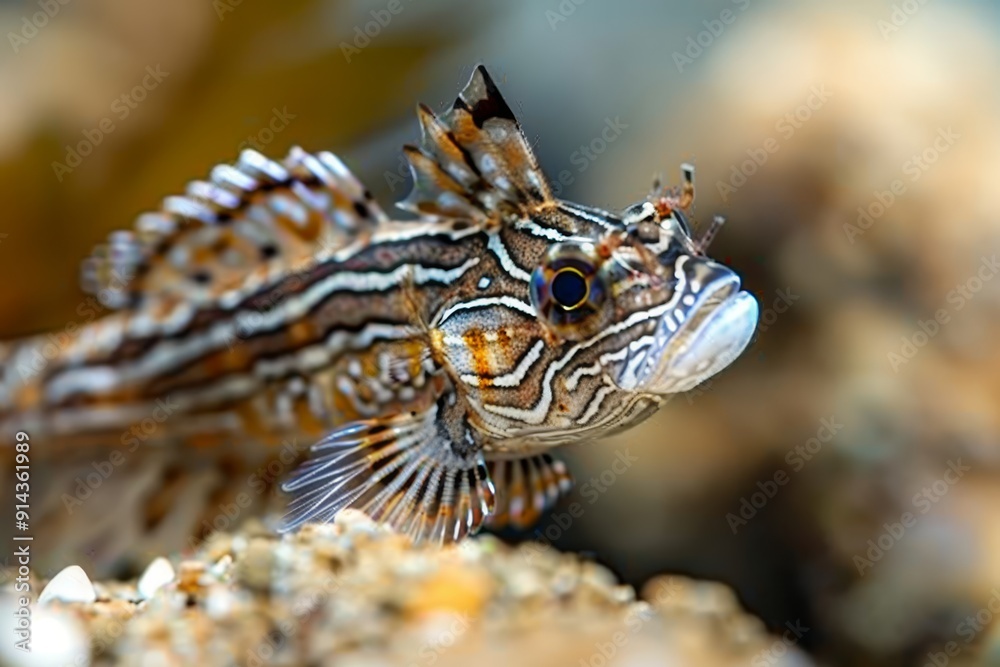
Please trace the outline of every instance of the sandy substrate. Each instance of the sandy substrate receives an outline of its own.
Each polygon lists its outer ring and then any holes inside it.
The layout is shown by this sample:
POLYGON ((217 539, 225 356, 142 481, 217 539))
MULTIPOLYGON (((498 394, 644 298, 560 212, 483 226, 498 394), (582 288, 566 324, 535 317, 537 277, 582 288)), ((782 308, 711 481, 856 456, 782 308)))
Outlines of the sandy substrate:
MULTIPOLYGON (((418 547, 358 513, 346 511, 333 524, 307 527, 295 536, 280 538, 253 524, 234 534, 217 534, 188 558, 156 559, 137 582, 92 582, 80 568, 68 568, 48 582, 33 583, 31 654, 13 649, 12 628, 4 629, 0 659, 4 665, 238 666, 277 665, 339 666, 498 665, 664 666, 811 665, 796 647, 800 630, 790 626, 782 637, 768 635, 759 621, 743 612, 728 587, 667 576, 652 579, 638 595, 600 565, 538 545, 511 548, 487 535, 450 548, 418 547)), ((10 577, 0 601, 2 624, 11 626, 14 582, 10 577)))

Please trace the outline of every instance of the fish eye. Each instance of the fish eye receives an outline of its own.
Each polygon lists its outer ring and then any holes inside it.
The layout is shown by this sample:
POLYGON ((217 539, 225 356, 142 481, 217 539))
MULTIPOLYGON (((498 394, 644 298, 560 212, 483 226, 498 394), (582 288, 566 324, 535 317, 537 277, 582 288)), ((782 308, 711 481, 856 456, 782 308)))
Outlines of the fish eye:
POLYGON ((551 288, 551 295, 559 305, 566 310, 573 310, 584 304, 587 300, 589 289, 587 278, 575 267, 566 267, 558 271, 552 279, 551 288))
POLYGON ((601 269, 601 264, 593 245, 588 243, 564 242, 555 246, 548 252, 541 265, 534 270, 529 287, 531 302, 543 322, 560 337, 570 340, 578 340, 590 335, 606 322, 606 280, 601 269))

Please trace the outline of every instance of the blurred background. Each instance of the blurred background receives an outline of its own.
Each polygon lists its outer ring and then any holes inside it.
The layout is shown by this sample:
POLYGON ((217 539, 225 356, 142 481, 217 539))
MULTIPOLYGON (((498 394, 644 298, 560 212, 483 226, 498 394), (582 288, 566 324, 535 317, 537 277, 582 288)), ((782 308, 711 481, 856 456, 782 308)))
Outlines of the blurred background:
POLYGON ((643 198, 657 173, 676 183, 683 160, 697 165, 698 220, 723 212, 729 219, 712 253, 736 268, 763 307, 759 333, 746 355, 713 381, 671 402, 651 422, 616 439, 565 450, 578 490, 532 533, 503 535, 510 540, 533 539, 592 555, 638 587, 656 573, 675 572, 723 582, 777 634, 796 622, 806 627, 799 644, 824 665, 1000 665, 1000 366, 1000 194, 1000 9, 995 2, 714 0, 700 3, 592 0, 413 0, 248 2, 241 0, 52 0, 0 3, 0 197, 0 339, 65 328, 87 317, 77 280, 79 262, 102 238, 248 146, 279 158, 292 146, 336 151, 387 207, 409 189, 400 147, 417 139, 416 101, 441 109, 450 104, 477 62, 487 64, 520 119, 547 174, 570 173, 562 198, 614 209, 643 198), (619 475, 610 466, 625 452, 637 462, 619 475))

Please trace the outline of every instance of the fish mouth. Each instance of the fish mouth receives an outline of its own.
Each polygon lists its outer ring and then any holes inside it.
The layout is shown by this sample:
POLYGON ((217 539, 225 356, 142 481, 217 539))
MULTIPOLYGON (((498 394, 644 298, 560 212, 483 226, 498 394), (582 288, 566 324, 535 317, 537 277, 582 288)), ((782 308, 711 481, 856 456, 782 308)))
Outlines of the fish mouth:
POLYGON ((759 311, 758 304, 752 295, 740 289, 740 278, 727 268, 712 262, 698 267, 701 290, 690 289, 678 299, 678 303, 689 303, 690 306, 670 309, 661 316, 645 359, 636 376, 636 389, 658 394, 666 394, 688 391, 730 365, 747 347, 756 329, 759 311))

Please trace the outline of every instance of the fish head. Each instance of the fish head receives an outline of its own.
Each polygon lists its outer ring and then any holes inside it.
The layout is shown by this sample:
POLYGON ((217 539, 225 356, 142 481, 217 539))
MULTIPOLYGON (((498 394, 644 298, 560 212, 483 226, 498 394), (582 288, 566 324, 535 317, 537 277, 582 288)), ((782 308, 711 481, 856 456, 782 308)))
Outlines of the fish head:
POLYGON ((648 200, 627 208, 608 230, 593 238, 571 239, 552 245, 533 274, 530 291, 533 306, 556 341, 575 341, 581 359, 593 357, 617 390, 659 396, 688 391, 729 366, 747 347, 757 326, 759 310, 756 299, 743 289, 737 272, 705 254, 707 242, 696 241, 682 212, 673 208, 664 210, 648 200))

